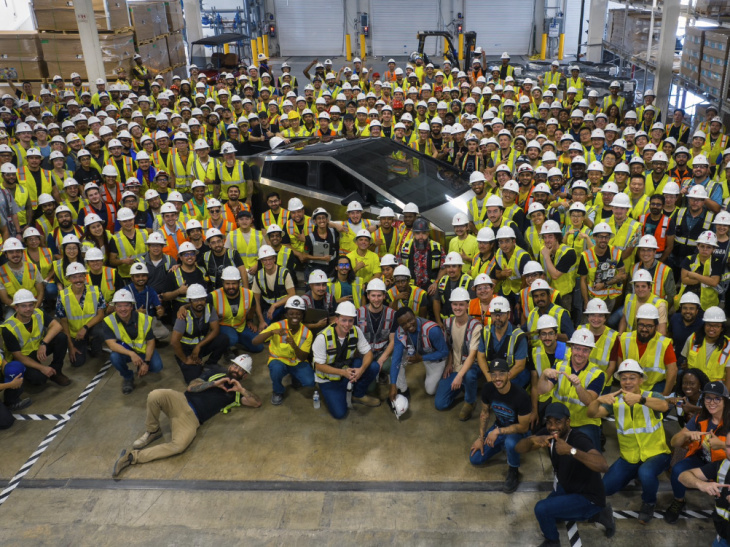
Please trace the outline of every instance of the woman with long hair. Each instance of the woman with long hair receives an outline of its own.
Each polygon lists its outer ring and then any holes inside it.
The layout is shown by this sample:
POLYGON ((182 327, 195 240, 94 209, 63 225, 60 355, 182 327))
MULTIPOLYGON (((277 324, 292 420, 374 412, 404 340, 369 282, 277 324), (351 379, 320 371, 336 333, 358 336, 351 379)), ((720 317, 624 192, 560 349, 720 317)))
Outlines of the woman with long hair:
POLYGON ((709 383, 709 379, 703 371, 697 368, 689 368, 680 372, 677 379, 676 386, 676 396, 667 398, 668 402, 676 408, 679 424, 683 427, 693 418, 699 414, 702 409, 700 398, 701 396, 702 387, 709 383))
POLYGON ((101 250, 104 255, 104 264, 108 264, 108 256, 109 242, 111 238, 111 234, 105 229, 101 218, 94 214, 90 214, 85 217, 84 221, 85 225, 84 238, 82 245, 82 251, 84 255, 90 248, 97 248, 101 250))
POLYGON ((53 268, 55 275, 57 288, 60 290, 67 287, 71 284, 66 277, 66 268, 72 263, 77 262, 82 263, 81 250, 81 244, 76 236, 71 233, 63 237, 61 248, 62 257, 53 263, 53 268))
POLYGON ((328 289, 338 304, 345 301, 352 302, 356 308, 360 307, 362 302, 363 288, 361 278, 356 276, 349 258, 345 255, 338 257, 335 276, 332 282, 328 284, 328 289))

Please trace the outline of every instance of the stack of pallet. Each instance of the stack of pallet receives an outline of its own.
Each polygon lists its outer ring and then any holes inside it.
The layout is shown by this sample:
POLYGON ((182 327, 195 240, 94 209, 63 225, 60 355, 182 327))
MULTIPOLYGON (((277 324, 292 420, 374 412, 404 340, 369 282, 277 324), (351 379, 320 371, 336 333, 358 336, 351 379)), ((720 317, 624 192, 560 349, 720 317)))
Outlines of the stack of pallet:
POLYGON ((168 26, 170 34, 167 38, 168 52, 173 73, 180 72, 180 69, 186 70, 187 66, 187 57, 183 32, 185 26, 185 22, 183 16, 182 6, 179 0, 173 0, 165 3, 168 26))
POLYGON ((38 32, 32 31, 15 31, 11 33, 0 33, 0 80, 4 81, 8 79, 16 81, 31 80, 39 80, 46 77, 46 68, 43 62, 38 32))
POLYGON ((166 75, 166 81, 171 78, 174 69, 181 67, 186 64, 185 44, 182 33, 185 26, 181 2, 177 0, 167 1, 143 0, 143 1, 129 1, 131 18, 135 31, 135 38, 138 52, 142 57, 144 64, 154 72, 166 75))
POLYGON ((718 29, 706 29, 704 35, 704 42, 702 52, 702 60, 700 66, 700 78, 699 85, 701 89, 714 97, 722 98, 723 92, 723 85, 726 75, 728 60, 728 49, 730 46, 730 29, 716 28, 718 29))

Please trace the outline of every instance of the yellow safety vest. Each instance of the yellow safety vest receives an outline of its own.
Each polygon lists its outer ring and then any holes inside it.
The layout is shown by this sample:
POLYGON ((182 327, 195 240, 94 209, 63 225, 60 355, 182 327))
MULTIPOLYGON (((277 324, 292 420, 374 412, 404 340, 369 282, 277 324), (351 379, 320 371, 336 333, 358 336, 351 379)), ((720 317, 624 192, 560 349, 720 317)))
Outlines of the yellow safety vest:
MULTIPOLYGON (((326 347, 326 365, 334 365, 337 360, 338 346, 338 336, 335 330, 335 325, 328 325, 318 336, 324 336, 326 347)), ((344 362, 339 363, 342 369, 349 368, 356 353, 359 335, 354 325, 350 330, 344 342, 345 351, 344 362)), ((319 378, 330 381, 338 381, 342 380, 342 376, 323 373, 318 371, 315 373, 319 378)))
MULTIPOLYGON (((355 307, 359 309, 362 304, 362 300, 363 292, 362 279, 356 276, 354 280, 351 284, 352 292, 352 301, 355 307)), ((332 282, 327 283, 329 293, 337 300, 343 297, 342 290, 342 283, 336 279, 332 282)), ((417 314, 418 310, 416 308, 415 313, 417 314)))
MULTIPOLYGON (((616 228, 615 218, 611 216, 608 223, 614 234, 609 241, 610 246, 616 247, 622 251, 631 246, 637 243, 643 232, 643 228, 640 223, 631 218, 626 219, 619 229, 616 228)), ((630 271, 633 264, 635 250, 630 256, 623 259, 625 271, 630 271)))
POLYGON ((26 189, 25 186, 18 183, 15 188, 14 193, 14 199, 18 206, 19 210, 17 214, 18 216, 18 221, 21 226, 27 224, 27 203, 29 199, 29 193, 26 189))
POLYGON ((283 229, 290 217, 289 211, 285 209, 281 208, 279 213, 278 218, 269 210, 268 210, 261 215, 262 223, 264 231, 273 224, 277 224, 281 228, 283 229))
POLYGON ((560 71, 553 72, 548 70, 543 76, 543 89, 546 90, 548 89, 550 85, 555 85, 559 87, 562 74, 560 71))
POLYGON ((44 334, 44 330, 43 315, 41 311, 36 309, 33 313, 31 321, 32 327, 30 334, 27 330, 25 325, 19 321, 15 315, 6 320, 3 327, 13 333, 20 346, 22 355, 27 356, 38 350, 44 334))
MULTIPOLYGON (((589 363, 603 371, 605 373, 609 365, 610 354, 615 343, 619 336, 618 332, 606 326, 601 336, 595 342, 595 347, 593 348, 589 357, 589 363)), ((607 375, 605 386, 611 385, 613 381, 613 377, 607 375)), ((581 328, 590 330, 589 324, 585 324, 581 328)))
POLYGON ((502 270, 512 270, 512 275, 507 279, 502 279, 502 290, 505 295, 519 293, 521 286, 521 273, 517 267, 522 260, 523 256, 529 257, 528 253, 519 247, 515 247, 512 256, 509 260, 506 259, 502 250, 498 249, 495 254, 495 260, 502 270))
MULTIPOLYGON (((557 279, 552 279, 547 270, 544 257, 541 252, 539 255, 540 262, 545 270, 546 274, 550 283, 560 294, 565 295, 572 294, 576 282, 577 260, 573 264, 570 269, 557 279)), ((560 244, 554 258, 554 265, 557 265, 562 259, 572 248, 564 244, 560 244)))
POLYGON ((666 370, 664 362, 664 356, 672 340, 657 333, 648 343, 643 355, 639 358, 639 354, 636 336, 629 332, 621 334, 620 342, 624 359, 634 359, 642 366, 645 376, 642 386, 649 390, 656 384, 664 380, 666 376, 666 370))
POLYGON ((44 280, 52 269, 53 258, 50 250, 46 247, 38 247, 39 255, 39 264, 35 264, 29 256, 27 249, 24 252, 25 262, 34 265, 40 269, 41 276, 44 280))
MULTIPOLYGON (((135 245, 133 246, 127 237, 121 231, 113 235, 113 240, 116 242, 118 258, 123 259, 132 258, 138 261, 147 251, 145 237, 139 229, 135 229, 135 245)), ((131 265, 121 264, 116 269, 122 277, 129 277, 130 273, 131 265)))
MULTIPOLYGON (((662 420, 662 414, 638 403, 631 406, 624 402, 624 395, 622 393, 614 399, 613 410, 616 426, 621 457, 629 463, 634 464, 645 462, 650 458, 662 454, 668 454, 672 452, 667 445, 662 420)), ((655 395, 650 391, 642 391, 641 395, 648 399, 655 395)), ((571 415, 571 426, 573 421, 571 415)))
POLYGON ((469 212, 473 220, 473 222, 477 230, 478 230, 485 226, 485 224, 487 217, 486 210, 487 210, 486 206, 487 196, 485 195, 481 207, 478 206, 476 197, 473 197, 468 201, 467 206, 469 212))
MULTIPOLYGON (((533 344, 538 345, 539 337, 537 331, 537 323, 540 316, 538 308, 533 307, 526 319, 527 334, 531 337, 533 344)), ((558 305, 553 304, 546 315, 554 318, 558 324, 557 330, 558 334, 563 332, 560 330, 561 320, 567 312, 565 309, 558 305)))
POLYGON ((111 156, 108 157, 105 164, 115 167, 122 182, 125 182, 129 177, 133 177, 136 173, 136 169, 134 161, 131 157, 123 155, 121 157, 122 161, 123 173, 119 173, 119 169, 117 165, 116 160, 111 156))
MULTIPOLYGON (((204 335, 196 337, 192 336, 194 331, 194 318, 192 312, 188 309, 186 313, 185 324, 185 331, 181 339, 181 344, 191 345, 193 346, 199 344, 205 337, 204 335)), ((211 313, 211 308, 210 304, 206 304, 203 317, 204 317, 204 323, 209 325, 211 313)))
POLYGON ((239 199, 243 201, 247 198, 247 188, 244 170, 244 162, 240 160, 235 160, 234 166, 232 171, 230 174, 224 162, 218 162, 218 172, 221 183, 221 193, 223 196, 227 196, 228 187, 234 186, 239 187, 240 195, 239 199))
MULTIPOLYGON (((275 333, 270 339, 269 351, 270 355, 268 363, 274 360, 278 360, 289 366, 296 366, 300 361, 296 356, 296 354, 289 344, 288 340, 284 341, 281 335, 275 333)), ((307 341, 311 339, 313 335, 307 327, 301 324, 299 329, 293 336, 294 343, 301 349, 305 349, 307 341)), ((276 329, 288 329, 288 323, 286 319, 271 325, 276 329)), ((289 338, 289 333, 287 333, 285 338, 289 338)))
MULTIPOLYGON (((346 254, 356 250, 357 246, 354 241, 355 237, 355 230, 353 230, 351 222, 347 219, 343 224, 345 231, 340 234, 340 254, 346 254)), ((362 229, 369 229, 371 226, 371 221, 362 217, 362 229)), ((287 222, 288 227, 289 222, 287 222)))
MULTIPOLYGON (((555 401, 561 402, 567 406, 570 411, 570 421, 572 427, 578 427, 591 424, 600 426, 602 421, 598 418, 589 418, 587 414, 587 405, 581 402, 578 396, 576 388, 567 378, 573 373, 569 360, 555 367, 558 372, 565 373, 558 376, 558 380, 554 388, 552 396, 555 401)), ((584 368, 576 374, 580 380, 581 385, 585 388, 603 372, 598 368, 588 363, 584 368)))
POLYGON ((202 204, 197 203, 193 197, 183 205, 183 211, 189 218, 197 220, 201 222, 207 218, 208 218, 209 214, 207 207, 207 200, 205 197, 202 204))
MULTIPOLYGON (((661 262, 657 261, 653 276, 652 293, 667 301, 665 287, 665 283, 670 274, 673 274, 670 268, 661 262)), ((641 266, 640 263, 635 263, 631 272, 631 279, 641 266)))
POLYGON ((108 316, 103 320, 114 334, 116 343, 125 344, 131 349, 137 353, 144 354, 146 350, 147 343, 146 338, 152 326, 152 319, 146 314, 137 312, 137 334, 134 340, 130 337, 123 323, 118 320, 116 312, 108 316))
POLYGON ((188 155, 187 160, 184 165, 180 154, 176 151, 174 151, 172 161, 173 171, 175 178, 175 187, 174 189, 182 193, 190 191, 190 187, 192 183, 192 175, 191 175, 193 163, 195 158, 193 153, 189 152, 188 155))
MULTIPOLYGON (((397 309, 401 308, 405 305, 411 309, 417 315, 426 298, 427 294, 424 290, 410 284, 410 292, 407 304, 405 304, 401 301, 398 301, 397 305, 397 309)), ((393 302, 398 294, 397 287, 393 286, 387 292, 389 301, 393 302)))
MULTIPOLYGON (((102 279, 100 289, 102 294, 107 302, 111 302, 116 291, 116 269, 109 267, 104 267, 102 270, 102 279)), ((86 281, 87 285, 91 285, 90 272, 87 276, 86 281)))
POLYGON ((524 235, 526 240, 530 247, 531 252, 533 257, 540 257, 542 248, 545 246, 541 237, 540 238, 539 230, 536 226, 530 225, 525 231, 524 235))
MULTIPOLYGON (((38 198, 39 196, 35 180, 28 166, 18 167, 17 176, 18 184, 24 187, 30 198, 32 208, 35 209, 38 205, 38 198)), ((41 193, 52 194, 53 182, 50 171, 44 169, 40 169, 41 177, 41 193)))
MULTIPOLYGON (((514 365, 515 360, 514 355, 517 344, 525 334, 519 327, 513 327, 508 344, 508 347, 506 357, 506 361, 511 369, 514 365)), ((485 355, 488 355, 491 339, 491 326, 485 326, 482 331, 482 338, 485 349, 485 355)))
POLYGON ((85 288, 83 308, 80 304, 71 287, 62 290, 59 298, 64 309, 69 326, 71 338, 75 338, 80 329, 84 327, 98 312, 98 306, 100 298, 100 292, 98 287, 87 285, 85 288))
POLYGON ((219 163, 217 159, 209 157, 207 165, 204 169, 202 162, 196 157, 192 166, 191 173, 194 179, 200 180, 206 183, 206 197, 212 197, 213 193, 213 188, 210 184, 206 182, 206 179, 211 182, 215 181, 219 163))
POLYGON ((251 229, 248 242, 244 238, 242 230, 238 228, 230 232, 230 241, 231 247, 237 251, 241 257, 245 267, 248 269, 256 265, 258 258, 258 252, 261 246, 264 242, 263 236, 261 232, 255 229, 251 229))
MULTIPOLYGON (((595 281, 598 265, 598 259, 595 253, 595 249, 591 248, 583 253, 583 259, 588 270, 588 290, 590 298, 600 298, 603 300, 616 298, 622 294, 622 290, 623 284, 614 284, 600 290, 594 290, 595 281)), ((608 248, 611 255, 611 260, 617 263, 620 259, 621 251, 618 247, 609 246, 608 248)))
POLYGON ((724 345, 716 345, 710 355, 707 355, 707 346, 704 337, 701 344, 697 344, 697 334, 693 333, 690 338, 687 360, 687 368, 698 368, 707 374, 710 381, 725 381, 725 369, 730 359, 730 342, 727 338, 723 337, 724 345))
MULTIPOLYGON (((558 359, 556 355, 554 362, 555 367, 550 367, 550 362, 542 344, 538 344, 532 348, 532 359, 538 379, 547 368, 558 368, 556 367, 570 362, 571 352, 570 348, 565 344, 565 354, 563 359, 558 359)), ((547 402, 552 396, 553 390, 538 396, 538 402, 547 402)))
POLYGON ((303 252, 305 248, 305 242, 298 240, 295 236, 298 234, 302 235, 306 238, 311 232, 315 231, 316 227, 311 217, 305 215, 303 219, 302 225, 296 224, 291 216, 287 222, 285 228, 286 233, 289 235, 291 248, 296 251, 303 252), (298 229, 301 225, 301 231, 298 229))
POLYGON ((222 288, 215 290, 211 295, 213 303, 219 317, 221 326, 226 326, 234 328, 238 332, 242 332, 246 326, 246 316, 251 308, 252 296, 252 291, 244 288, 240 288, 238 309, 236 315, 234 315, 226 294, 222 288))
MULTIPOLYGON (((623 310, 623 314, 627 324, 626 327, 626 332, 631 332, 635 330, 635 321, 637 310, 643 304, 638 301, 636 294, 632 293, 627 296, 623 310)), ((662 302, 667 305, 666 301, 653 294, 652 294, 645 304, 651 304, 657 308, 662 302)))
MULTIPOLYGON (((700 283, 700 301, 702 310, 706 310, 710 307, 719 305, 719 296, 715 288, 700 283)), ((701 265, 701 275, 710 277, 712 256, 703 263, 699 262, 699 255, 695 254, 693 259, 690 264, 689 271, 697 272, 701 265)), ((675 309, 679 309, 679 302, 687 287, 688 286, 683 284, 680 291, 675 297, 675 309)))
POLYGON ((584 90, 584 86, 583 81, 580 77, 574 80, 572 77, 568 77, 566 85, 566 93, 568 88, 574 87, 577 91, 575 99, 578 102, 583 99, 584 90))
POLYGON ((38 270, 36 266, 31 262, 27 260, 23 262, 23 272, 21 281, 18 280, 15 274, 10 268, 8 262, 0 267, 0 279, 5 287, 8 297, 12 299, 19 289, 26 289, 32 292, 36 297, 38 296, 35 285, 35 280, 38 270))

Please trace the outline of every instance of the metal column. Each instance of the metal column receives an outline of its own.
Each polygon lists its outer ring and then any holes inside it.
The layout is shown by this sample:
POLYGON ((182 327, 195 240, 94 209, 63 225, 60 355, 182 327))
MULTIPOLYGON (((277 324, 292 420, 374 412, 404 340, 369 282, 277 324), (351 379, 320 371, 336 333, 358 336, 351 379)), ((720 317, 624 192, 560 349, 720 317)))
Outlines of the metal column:
POLYGON ((656 103, 666 117, 673 77, 673 68, 674 54, 680 7, 680 0, 663 0, 662 21, 659 39, 654 88, 657 95, 656 103))
POLYGON ((191 56, 191 61, 199 66, 205 67, 206 61, 205 56, 200 56, 199 50, 199 45, 196 49, 197 57, 193 57, 193 53, 191 45, 193 42, 203 38, 203 33, 200 0, 183 0, 183 4, 184 16, 186 24, 186 32, 188 43, 188 50, 191 56))
POLYGON ((602 58, 603 42, 607 16, 608 0, 591 0, 590 5, 589 20, 587 42, 587 49, 586 60, 592 62, 601 62, 602 58))
POLYGON ((106 76, 100 43, 93 8, 92 0, 78 0, 74 2, 74 9, 79 31, 79 36, 84 54, 84 60, 89 82, 94 82, 98 77, 106 81, 106 76))

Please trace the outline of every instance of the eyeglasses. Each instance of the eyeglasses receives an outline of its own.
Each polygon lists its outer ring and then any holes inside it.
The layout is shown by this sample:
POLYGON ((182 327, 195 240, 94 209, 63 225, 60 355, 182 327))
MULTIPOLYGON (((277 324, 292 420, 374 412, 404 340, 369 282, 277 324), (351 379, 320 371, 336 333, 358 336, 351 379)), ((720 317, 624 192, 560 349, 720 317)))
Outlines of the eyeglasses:
POLYGON ((188 252, 180 253, 181 258, 182 257, 186 257, 195 256, 196 254, 195 252, 191 251, 188 252))
POLYGON ((217 213, 221 211, 221 209, 219 208, 212 208, 208 210, 212 213, 217 213))
POLYGON ((705 396, 703 401, 707 404, 718 404, 722 401, 722 397, 711 397, 705 396))
POLYGON ((338 264, 337 267, 343 269, 348 269, 352 266, 350 264, 344 263, 342 264, 338 264))

